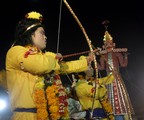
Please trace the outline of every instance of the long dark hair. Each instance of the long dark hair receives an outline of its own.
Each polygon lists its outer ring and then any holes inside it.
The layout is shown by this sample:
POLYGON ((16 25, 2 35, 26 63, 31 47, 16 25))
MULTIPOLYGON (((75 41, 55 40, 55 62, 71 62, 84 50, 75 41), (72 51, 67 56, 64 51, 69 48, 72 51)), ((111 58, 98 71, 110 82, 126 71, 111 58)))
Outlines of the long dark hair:
POLYGON ((40 21, 36 19, 25 19, 27 18, 23 19, 17 24, 15 32, 15 37, 14 35, 15 38, 14 45, 22 45, 20 46, 32 45, 33 44, 31 36, 36 30, 38 27, 44 27, 44 25, 43 24, 39 24, 26 31, 26 29, 30 26, 34 24, 40 23, 40 21))

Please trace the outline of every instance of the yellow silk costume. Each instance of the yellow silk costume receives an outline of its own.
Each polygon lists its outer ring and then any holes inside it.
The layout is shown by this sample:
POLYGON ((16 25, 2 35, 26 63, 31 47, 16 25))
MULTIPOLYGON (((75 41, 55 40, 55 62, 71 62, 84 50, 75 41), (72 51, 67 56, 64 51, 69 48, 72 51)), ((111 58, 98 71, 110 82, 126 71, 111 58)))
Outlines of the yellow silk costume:
MULTIPOLYGON (((92 107, 93 97, 92 97, 94 94, 94 92, 92 92, 93 87, 94 88, 93 86, 88 84, 87 81, 80 80, 76 85, 76 90, 78 98, 79 96, 80 103, 81 103, 84 110, 92 107)), ((101 87, 97 87, 96 92, 97 90, 96 98, 94 106, 94 108, 102 108, 101 103, 100 105, 99 100, 96 99, 102 98, 105 94, 106 95, 107 90, 103 84, 107 84, 111 83, 114 79, 114 78, 113 74, 110 75, 106 77, 102 78, 100 78, 98 79, 101 87)))
MULTIPOLYGON (((79 80, 76 85, 76 92, 79 100, 82 106, 82 109, 85 110, 92 109, 93 102, 94 96, 94 88, 91 84, 90 86, 86 80, 79 80)), ((94 102, 94 108, 93 106, 94 110, 96 108, 102 108, 102 106, 99 100, 105 98, 103 97, 107 96, 107 90, 105 86, 105 84, 107 84, 111 83, 114 79, 114 75, 112 74, 108 75, 107 77, 99 78, 98 77, 99 85, 100 86, 96 87, 96 96, 94 102)))
MULTIPOLYGON (((61 67, 59 64, 57 59, 55 59, 56 54, 55 54, 51 52, 47 52, 43 53, 34 48, 18 46, 14 46, 7 52, 6 61, 6 72, 8 89, 10 97, 12 110, 16 108, 36 108, 36 106, 33 99, 33 96, 35 84, 37 80, 43 80, 43 75, 48 73, 52 71, 53 70, 57 70, 61 71, 61 67), (33 51, 29 52, 27 52, 31 49, 33 51), (27 55, 26 57, 26 53, 30 53, 27 55)), ((87 68, 87 61, 85 58, 83 59, 68 62, 64 62, 62 65, 63 71, 67 72, 68 73, 74 72, 85 71, 87 68)), ((12 120, 36 120, 36 115, 35 113, 27 112, 15 112, 12 118, 12 120)))

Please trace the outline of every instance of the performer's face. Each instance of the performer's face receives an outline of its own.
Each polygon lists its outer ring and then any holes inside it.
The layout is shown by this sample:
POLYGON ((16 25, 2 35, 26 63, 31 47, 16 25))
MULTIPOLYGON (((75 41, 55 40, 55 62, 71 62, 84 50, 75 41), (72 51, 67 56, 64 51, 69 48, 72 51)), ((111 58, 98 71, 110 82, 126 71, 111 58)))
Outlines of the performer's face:
POLYGON ((106 41, 104 44, 105 49, 109 51, 113 49, 115 47, 115 43, 114 43, 111 41, 106 41))
POLYGON ((37 28, 37 29, 34 33, 33 35, 32 33, 32 39, 34 46, 35 46, 42 50, 46 48, 46 41, 47 37, 45 36, 45 32, 43 28, 44 27, 41 27, 37 28))
POLYGON ((113 48, 113 42, 109 40, 110 41, 107 41, 103 44, 105 45, 105 49, 108 49, 113 48))

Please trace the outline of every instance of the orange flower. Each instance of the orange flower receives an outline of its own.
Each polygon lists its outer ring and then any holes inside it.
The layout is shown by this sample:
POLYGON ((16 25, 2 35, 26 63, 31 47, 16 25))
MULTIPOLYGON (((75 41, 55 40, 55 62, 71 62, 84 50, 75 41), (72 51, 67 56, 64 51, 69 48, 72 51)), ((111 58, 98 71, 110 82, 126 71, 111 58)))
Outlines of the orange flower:
POLYGON ((55 105, 57 106, 51 106, 49 107, 50 113, 57 113, 55 112, 59 111, 59 106, 55 105))
POLYGON ((48 120, 48 115, 49 117, 47 110, 47 103, 46 105, 47 101, 45 98, 45 94, 43 89, 37 89, 35 90, 34 99, 36 104, 37 110, 37 120, 48 120))
POLYGON ((60 119, 61 116, 60 116, 58 112, 57 112, 53 114, 51 114, 51 116, 52 120, 56 120, 60 119))
POLYGON ((48 118, 48 114, 46 109, 38 109, 37 112, 37 120, 50 120, 48 118))

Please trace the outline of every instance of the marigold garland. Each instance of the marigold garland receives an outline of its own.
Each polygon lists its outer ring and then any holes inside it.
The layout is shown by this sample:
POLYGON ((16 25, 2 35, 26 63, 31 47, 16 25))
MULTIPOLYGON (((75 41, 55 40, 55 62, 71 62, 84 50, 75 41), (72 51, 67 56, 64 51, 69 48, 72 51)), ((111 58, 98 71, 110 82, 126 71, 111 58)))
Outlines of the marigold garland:
POLYGON ((38 89, 35 89, 34 98, 37 110, 37 120, 49 120, 48 117, 49 116, 47 110, 47 100, 45 98, 45 93, 43 87, 39 88, 41 87, 38 85, 42 85, 41 82, 38 82, 36 86, 38 86, 36 88, 38 89))
POLYGON ((48 101, 48 106, 50 114, 51 119, 53 120, 57 120, 62 119, 60 120, 67 119, 68 119, 69 115, 68 117, 68 107, 67 96, 64 88, 63 88, 61 80, 59 75, 55 75, 54 77, 54 81, 52 85, 49 85, 46 89, 46 93, 48 101))
POLYGON ((44 80, 37 80, 35 87, 34 98, 37 110, 37 120, 68 120, 69 116, 68 111, 68 107, 67 96, 65 90, 62 85, 61 79, 60 79, 59 75, 56 75, 52 77, 52 80, 51 80, 47 83, 44 84, 44 80), (45 88, 46 85, 46 90, 45 88))
POLYGON ((110 120, 114 120, 113 110, 111 104, 109 102, 108 98, 102 98, 104 99, 100 99, 100 101, 103 107, 106 112, 109 119, 110 120))

